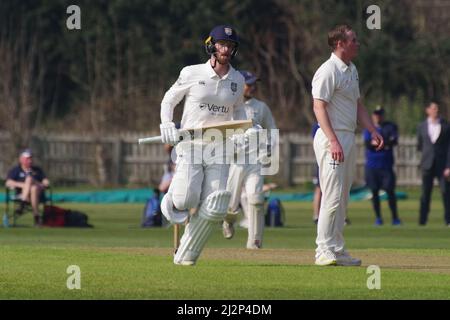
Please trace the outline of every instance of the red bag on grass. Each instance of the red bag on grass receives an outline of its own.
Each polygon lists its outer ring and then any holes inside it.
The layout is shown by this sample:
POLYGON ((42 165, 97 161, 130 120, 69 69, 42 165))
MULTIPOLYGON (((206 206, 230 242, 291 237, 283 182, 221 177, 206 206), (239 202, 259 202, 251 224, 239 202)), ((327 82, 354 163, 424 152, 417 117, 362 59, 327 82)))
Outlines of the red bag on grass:
POLYGON ((88 217, 85 213, 73 210, 63 208, 51 205, 44 206, 43 222, 43 226, 52 227, 63 227, 92 228, 93 226, 88 223, 88 217))
POLYGON ((65 209, 55 206, 49 205, 45 205, 44 207, 43 220, 43 224, 44 226, 53 227, 64 227, 65 225, 65 218, 66 214, 69 210, 65 209))

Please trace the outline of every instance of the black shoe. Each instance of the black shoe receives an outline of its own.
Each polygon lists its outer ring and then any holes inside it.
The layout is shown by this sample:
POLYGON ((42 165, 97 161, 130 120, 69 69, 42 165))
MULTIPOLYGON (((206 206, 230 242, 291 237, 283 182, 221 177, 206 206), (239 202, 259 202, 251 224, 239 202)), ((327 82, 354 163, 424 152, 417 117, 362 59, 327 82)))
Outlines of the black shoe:
POLYGON ((24 212, 25 208, 25 204, 24 202, 20 202, 18 206, 19 207, 15 209, 14 213, 17 215, 22 215, 24 212))
POLYGON ((39 216, 34 216, 34 226, 37 227, 41 227, 42 225, 41 221, 41 217, 39 216))

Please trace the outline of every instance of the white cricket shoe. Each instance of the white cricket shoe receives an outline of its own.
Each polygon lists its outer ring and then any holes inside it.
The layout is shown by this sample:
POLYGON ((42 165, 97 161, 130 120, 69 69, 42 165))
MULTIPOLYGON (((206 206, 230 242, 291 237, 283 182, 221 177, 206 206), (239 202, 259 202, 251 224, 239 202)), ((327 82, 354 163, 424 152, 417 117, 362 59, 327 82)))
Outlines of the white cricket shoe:
POLYGON ((225 221, 224 220, 222 226, 223 232, 223 236, 227 239, 231 239, 234 235, 235 230, 234 229, 233 223, 229 223, 225 221))
POLYGON ((337 263, 338 266, 360 266, 362 262, 361 259, 359 259, 351 257, 349 253, 345 250, 344 251, 336 253, 337 263))
POLYGON ((178 251, 178 248, 174 253, 174 257, 173 261, 175 265, 192 266, 196 264, 196 260, 191 257, 185 260, 180 260, 176 255, 178 251), (192 260, 189 260, 190 259, 192 260))
POLYGON ((330 250, 326 250, 322 252, 321 252, 317 258, 316 256, 315 265, 322 266, 326 266, 337 265, 337 258, 334 252, 330 250))
POLYGON ((176 265, 191 266, 195 265, 196 262, 194 261, 186 261, 182 260, 184 261, 174 261, 175 266, 176 265))
POLYGON ((261 249, 261 244, 260 240, 256 240, 254 241, 248 242, 246 248, 250 250, 256 250, 261 249))

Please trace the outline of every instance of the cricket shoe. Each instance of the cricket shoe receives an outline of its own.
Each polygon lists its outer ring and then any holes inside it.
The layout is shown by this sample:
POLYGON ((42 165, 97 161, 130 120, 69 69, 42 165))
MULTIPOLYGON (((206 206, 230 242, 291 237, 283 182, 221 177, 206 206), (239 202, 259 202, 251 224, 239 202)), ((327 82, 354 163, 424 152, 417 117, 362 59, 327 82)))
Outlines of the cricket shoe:
POLYGON ((223 232, 223 236, 227 239, 231 239, 234 235, 235 230, 233 224, 234 223, 229 223, 225 221, 223 221, 222 228, 223 232))
POLYGON ((359 259, 351 257, 349 253, 347 251, 343 250, 342 252, 337 252, 336 255, 337 260, 336 261, 338 266, 360 266, 362 261, 359 259))
POLYGON ((257 250, 261 249, 261 242, 260 240, 256 240, 254 241, 248 242, 246 248, 250 250, 257 250))
POLYGON ((333 265, 333 266, 337 264, 337 260, 336 256, 334 252, 330 250, 325 250, 318 255, 315 260, 315 265, 322 266, 329 266, 333 265))
POLYGON ((184 260, 182 261, 174 261, 174 264, 177 265, 190 266, 194 266, 196 262, 194 261, 188 261, 190 260, 184 261, 184 260))

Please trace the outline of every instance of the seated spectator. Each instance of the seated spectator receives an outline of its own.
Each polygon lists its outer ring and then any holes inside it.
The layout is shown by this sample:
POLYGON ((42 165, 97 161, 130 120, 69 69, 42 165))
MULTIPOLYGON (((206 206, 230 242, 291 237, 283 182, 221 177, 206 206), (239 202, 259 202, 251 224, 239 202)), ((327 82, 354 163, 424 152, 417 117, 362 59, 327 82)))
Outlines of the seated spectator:
POLYGON ((6 182, 6 186, 11 189, 15 189, 16 197, 22 201, 16 212, 20 214, 22 213, 26 204, 31 204, 34 217, 35 226, 39 226, 41 223, 41 219, 39 211, 39 203, 44 195, 43 190, 49 186, 49 181, 41 168, 32 165, 32 154, 30 150, 26 148, 20 155, 19 160, 19 164, 11 169, 8 173, 6 182))

